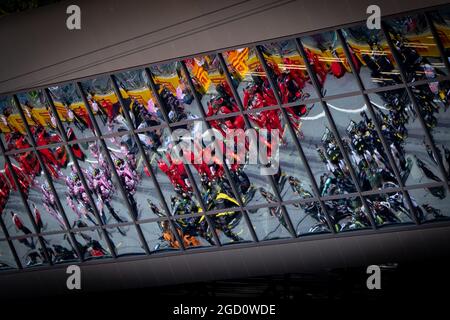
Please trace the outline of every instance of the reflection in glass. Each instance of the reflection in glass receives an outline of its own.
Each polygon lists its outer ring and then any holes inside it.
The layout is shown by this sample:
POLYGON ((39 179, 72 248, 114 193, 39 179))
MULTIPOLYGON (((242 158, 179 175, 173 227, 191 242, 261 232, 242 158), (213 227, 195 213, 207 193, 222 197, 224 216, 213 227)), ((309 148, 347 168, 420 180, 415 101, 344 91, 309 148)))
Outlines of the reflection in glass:
MULTIPOLYGON (((369 214, 374 217, 373 211, 367 212, 366 208, 363 205, 361 198, 357 197, 346 198, 333 200, 328 200, 324 202, 332 224, 334 227, 336 232, 340 232, 364 228, 368 228, 371 226, 369 218, 369 214)), ((321 224, 319 228, 322 228, 321 224)))
MULTIPOLYGON (((301 38, 308 59, 316 75, 322 90, 323 95, 333 95, 356 91, 359 89, 347 61, 344 51, 335 31, 332 31, 301 38)), ((355 54, 351 52, 354 64, 359 72, 361 63, 355 54)))
POLYGON ((100 230, 96 229, 97 230, 85 230, 74 233, 77 244, 80 249, 81 253, 85 259, 98 259, 111 257, 111 253, 109 252, 104 239, 100 230))
POLYGON ((293 225, 297 235, 302 235, 314 233, 326 233, 330 232, 325 215, 319 203, 317 202, 308 202, 306 203, 298 203, 286 206, 288 212, 293 225))
POLYGON ((355 96, 341 99, 332 100, 327 103, 340 135, 346 147, 352 165, 357 176, 358 182, 363 191, 371 190, 389 187, 397 187, 398 183, 380 139, 375 129, 375 125, 368 112, 364 100, 361 96, 355 96))
POLYGON ((216 115, 232 113, 238 111, 238 109, 234 101, 231 90, 226 80, 226 77, 218 59, 217 55, 207 55, 203 56, 198 56, 190 59, 186 59, 185 63, 193 82, 195 89, 201 98, 202 105, 208 117, 216 115))
POLYGON ((416 211, 418 212, 419 220, 423 221, 448 219, 450 216, 450 197, 443 186, 436 187, 432 187, 423 189, 418 189, 408 190, 408 191, 413 202, 416 207, 416 211))
MULTIPOLYGON (((10 96, 0 97, 0 135, 3 144, 6 150, 17 150, 29 148, 31 147, 31 142, 27 136, 25 127, 21 117, 12 97, 10 96)), ((32 123, 31 117, 33 113, 31 108, 25 107, 24 112, 28 121, 32 123)))
POLYGON ((158 126, 164 123, 164 118, 158 105, 157 100, 150 88, 148 77, 144 70, 135 70, 131 71, 126 71, 115 75, 121 92, 122 97, 130 112, 130 116, 133 122, 134 128, 141 129, 149 127, 158 126))
POLYGON ((307 108, 309 110, 307 115, 301 118, 301 130, 297 130, 297 135, 304 152, 309 165, 318 185, 321 196, 341 194, 356 192, 356 188, 351 177, 349 170, 344 160, 343 155, 331 130, 322 106, 319 102, 318 104, 308 105, 307 108))
POLYGON ((8 243, 5 241, 0 241, 0 270, 16 269, 17 267, 16 263, 9 247, 8 243))
MULTIPOLYGON (((438 157, 441 159, 447 174, 447 179, 450 179, 450 117, 449 104, 450 82, 447 81, 443 82, 434 82, 427 85, 419 86, 411 88, 421 111, 421 114, 424 119, 431 134, 433 141, 438 153, 437 156, 432 156, 431 159, 436 166, 438 163, 438 157)), ((430 146, 426 145, 427 151, 432 155, 430 146)))
MULTIPOLYGON (((63 215, 57 204, 57 197, 59 194, 59 199, 65 199, 66 194, 66 190, 64 181, 65 177, 61 170, 63 168, 57 163, 53 164, 48 162, 48 159, 43 157, 43 161, 51 175, 52 179, 55 183, 58 194, 56 195, 52 192, 43 170, 39 170, 37 174, 27 176, 33 182, 30 183, 27 189, 26 197, 28 205, 36 221, 36 224, 39 232, 55 231, 64 230, 68 228, 64 220, 63 215)), ((11 157, 13 165, 18 165, 16 159, 25 156, 22 154, 16 154, 11 157)), ((42 154, 46 152, 50 153, 53 151, 49 149, 42 149, 38 151, 42 154)), ((62 203, 63 209, 68 211, 68 207, 64 207, 64 203, 62 203)), ((64 150, 64 146, 60 148, 64 150)))
MULTIPOLYGON (((140 224, 143 233, 149 247, 150 251, 171 251, 180 249, 180 245, 175 236, 170 226, 169 221, 165 220, 152 223, 146 223, 140 224)), ((188 234, 183 235, 180 228, 178 232, 182 239, 185 248, 200 245, 195 237, 188 234)))
POLYGON ((384 136, 390 147, 393 156, 401 173, 402 178, 407 186, 420 183, 437 182, 441 181, 437 164, 434 159, 430 147, 424 138, 425 134, 406 92, 403 90, 389 91, 382 94, 392 102, 388 103, 383 103, 379 95, 370 93, 369 98, 379 118, 379 122, 384 136))
POLYGON ((121 227, 121 230, 127 234, 123 235, 115 228, 110 228, 106 229, 107 233, 114 244, 115 251, 118 256, 124 255, 137 254, 145 254, 145 251, 141 244, 135 225, 128 225, 130 226, 121 227))
MULTIPOLYGON (((283 215, 281 207, 277 206, 275 206, 268 208, 262 208, 255 210, 249 212, 249 217, 250 219, 258 239, 261 241, 275 239, 288 238, 292 236, 288 230, 288 225, 283 215)), ((265 190, 261 190, 262 195, 271 201, 275 200, 274 199, 274 194, 269 193, 265 190)))
POLYGON ((404 197, 402 192, 396 192, 392 193, 383 193, 375 195, 366 196, 366 200, 373 214, 376 225, 380 225, 406 223, 411 223, 413 220, 412 213, 409 209, 406 199, 404 197))
MULTIPOLYGON (((59 117, 63 124, 64 129, 70 138, 70 140, 93 137, 95 135, 94 128, 89 117, 89 115, 75 84, 71 83, 66 85, 52 87, 48 88, 59 117)), ((54 127, 55 124, 51 123, 54 127)))
POLYGON ((432 22, 436 29, 441 42, 444 48, 445 52, 445 58, 450 59, 450 10, 447 6, 447 8, 441 8, 437 11, 433 12, 430 14, 432 22))
POLYGON ((361 68, 359 74, 364 85, 365 89, 394 85, 402 82, 401 80, 400 73, 391 53, 387 42, 381 30, 377 29, 368 29, 366 25, 362 25, 342 30, 348 45, 361 62, 361 68))
POLYGON ((209 216, 219 238, 220 244, 229 244, 239 242, 247 242, 252 241, 251 235, 245 220, 241 211, 229 211, 220 213, 209 216))
POLYGON ((199 108, 191 92, 187 83, 186 76, 181 68, 180 62, 173 62, 169 63, 149 67, 160 96, 164 102, 165 106, 159 106, 166 108, 161 111, 167 115, 171 123, 182 121, 190 119, 194 119, 199 117, 199 108))
POLYGON ((44 251, 38 240, 38 238, 34 237, 27 237, 24 238, 13 240, 13 244, 16 250, 16 252, 23 267, 25 268, 38 266, 48 264, 48 262, 45 256, 44 251))
POLYGON ((447 73, 445 66, 442 61, 439 51, 426 20, 424 15, 420 14, 406 16, 388 21, 389 31, 393 39, 393 43, 400 54, 401 62, 405 71, 407 81, 416 81, 422 79, 432 79, 439 75, 443 75, 447 73))
MULTIPOLYGON (((28 235, 34 232, 33 228, 25 207, 20 196, 19 191, 14 181, 10 167, 6 164, 3 156, 0 156, 0 215, 4 222, 10 236, 28 235)), ((28 195, 33 178, 26 174, 22 167, 13 164, 13 169, 20 185, 20 189, 24 195, 28 195)), ((39 216, 35 212, 34 216, 37 223, 40 219, 39 216)))
MULTIPOLYGON (((223 55, 232 78, 233 84, 237 90, 245 110, 259 108, 276 105, 277 102, 261 63, 257 56, 254 48, 239 48, 241 49, 232 50, 224 52, 223 55)), ((276 64, 270 63, 269 66, 273 78, 275 79, 277 74, 281 74, 281 72, 276 64)))
MULTIPOLYGON (((175 215, 180 216, 174 222, 176 226, 177 230, 181 231, 183 242, 186 248, 205 247, 213 246, 216 244, 213 235, 211 228, 208 224, 205 216, 183 218, 183 212, 176 212, 175 215)), ((194 213, 188 211, 184 214, 194 213)))
POLYGON ((74 246, 71 241, 68 234, 56 234, 54 235, 46 235, 44 239, 45 239, 45 244, 48 251, 50 255, 52 262, 56 264, 61 263, 73 261, 79 261, 75 251, 74 246))

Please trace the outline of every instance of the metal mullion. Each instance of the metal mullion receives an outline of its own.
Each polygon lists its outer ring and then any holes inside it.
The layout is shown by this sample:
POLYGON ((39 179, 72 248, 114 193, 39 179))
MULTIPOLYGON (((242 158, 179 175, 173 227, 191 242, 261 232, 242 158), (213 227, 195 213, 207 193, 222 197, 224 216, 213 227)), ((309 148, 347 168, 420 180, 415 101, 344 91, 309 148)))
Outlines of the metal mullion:
MULTIPOLYGON (((247 128, 252 129, 253 127, 249 121, 248 116, 245 112, 243 104, 239 95, 233 83, 232 78, 222 54, 221 53, 217 53, 218 58, 221 66, 225 74, 228 85, 232 91, 233 94, 241 115, 243 118, 247 128)), ((278 203, 282 212, 282 214, 287 224, 287 229, 291 234, 294 239, 298 237, 294 227, 292 223, 285 207, 281 205, 282 199, 281 195, 279 191, 273 175, 269 175, 267 179, 273 190, 273 191, 278 199, 278 203)))
MULTIPOLYGON (((52 180, 44 162, 40 153, 36 148, 36 142, 23 111, 19 100, 17 95, 13 95, 13 98, 21 118, 34 150, 32 151, 38 159, 39 163, 44 174, 45 179, 53 194, 55 198, 56 204, 66 225, 66 229, 70 231, 70 224, 55 188, 52 180)), ((69 237, 73 245, 73 248, 77 254, 81 262, 84 260, 78 247, 73 234, 69 232, 69 237)))
MULTIPOLYGON (((76 170, 87 196, 95 217, 104 237, 109 251, 114 259, 118 258, 117 257, 114 247, 115 247, 106 229, 103 228, 103 224, 95 202, 92 197, 91 190, 88 185, 84 176, 83 170, 79 164, 78 160, 73 153, 70 145, 68 145, 65 147, 74 165, 76 170)), ((51 110, 57 123, 57 127, 59 131, 61 139, 66 143, 68 142, 67 136, 62 122, 59 117, 52 98, 48 88, 47 87, 44 91, 46 97, 47 103, 51 110)))
MULTIPOLYGON (((194 193, 200 205, 202 210, 205 214, 204 215, 208 225, 211 229, 212 234, 217 247, 220 247, 221 245, 218 235, 217 235, 215 227, 210 218, 206 213, 207 211, 199 190, 192 175, 192 173, 188 165, 183 162, 183 166, 187 174, 194 193)), ((156 98, 159 105, 159 109, 164 118, 167 123, 169 132, 172 134, 173 130, 170 124, 170 120, 166 112, 167 107, 164 102, 160 95, 155 83, 150 69, 147 67, 144 69, 149 81, 151 91, 153 92, 156 98)))
MULTIPOLYGON (((447 181, 447 174, 442 162, 442 158, 440 157, 436 147, 434 141, 422 115, 421 110, 410 87, 407 85, 406 74, 397 50, 393 43, 386 25, 383 21, 382 23, 382 30, 391 51, 394 59, 399 68, 402 81, 406 87, 405 89, 417 115, 417 119, 418 118, 424 132, 426 141, 430 146, 435 157, 437 161, 440 174, 443 181, 447 181)), ((450 190, 449 186, 446 184, 447 191, 450 190)))
POLYGON ((83 90, 81 82, 76 82, 76 86, 80 95, 81 95, 83 102, 88 113, 91 121, 94 127, 94 129, 101 145, 107 161, 111 171, 117 181, 119 189, 128 210, 128 213, 130 218, 134 224, 140 241, 143 249, 148 256, 150 254, 150 250, 146 241, 144 237, 140 226, 136 224, 136 219, 134 216, 132 209, 125 191, 122 185, 114 164, 106 144, 104 140, 100 138, 101 134, 101 131, 89 105, 89 102, 83 90))
POLYGON ((0 228, 1 228, 6 239, 5 242, 7 242, 10 250, 13 256, 15 262, 18 268, 19 269, 23 269, 22 263, 21 262, 18 256, 15 248, 11 239, 8 231, 2 217, 0 215, 0 228))
POLYGON ((450 62, 445 53, 445 47, 444 47, 440 37, 439 36, 436 26, 435 26, 431 17, 431 12, 429 11, 424 13, 426 21, 430 28, 431 33, 434 38, 438 48, 440 54, 445 66, 447 70, 447 74, 449 74, 450 72, 450 62))
POLYGON ((282 114, 287 124, 288 129, 296 147, 298 153, 303 163, 314 192, 318 200, 320 206, 325 215, 326 220, 329 228, 332 233, 336 233, 335 229, 329 214, 324 203, 320 198, 320 192, 311 169, 298 139, 297 135, 294 130, 290 121, 289 115, 287 113, 286 109, 282 107, 282 102, 281 98, 277 89, 278 89, 273 79, 270 77, 269 68, 266 62, 259 46, 256 46, 255 49, 259 60, 262 65, 265 72, 271 88, 277 102, 278 109, 282 114))
MULTIPOLYGON (((174 236, 180 245, 181 250, 186 250, 183 242, 174 223, 170 218, 170 211, 158 182, 157 181, 155 174, 142 145, 142 143, 134 130, 131 131, 131 132, 138 147, 139 151, 150 174, 153 184, 155 187, 160 201, 163 207, 167 217, 174 236)), ((122 95, 118 86, 116 77, 114 75, 110 75, 110 79, 112 83, 113 88, 121 106, 126 119, 130 124, 130 128, 134 128, 133 122, 129 113, 129 109, 126 105, 123 99, 122 95)))
POLYGON ((305 63, 307 69, 313 84, 316 93, 320 99, 325 114, 334 136, 344 159, 344 161, 347 166, 354 184, 357 189, 357 192, 361 200, 363 205, 367 211, 367 216, 371 224, 373 229, 378 228, 375 222, 370 209, 365 198, 361 194, 362 191, 352 164, 349 159, 339 134, 335 123, 327 104, 323 99, 323 94, 317 78, 315 73, 312 69, 310 62, 307 57, 306 53, 300 38, 296 38, 295 41, 297 49, 305 63))
MULTIPOLYGON (((5 161, 11 172, 11 177, 12 175, 13 180, 25 209, 31 224, 34 232, 43 250, 46 261, 47 260, 48 264, 53 265, 53 263, 50 258, 45 242, 41 235, 37 231, 38 229, 33 215, 28 205, 26 198, 21 189, 13 166, 8 156, 4 155, 5 161)), ((3 144, 0 138, 0 148, 4 154, 5 151, 3 144)), ((33 235, 30 236, 33 237, 33 235)))
POLYGON ((404 191, 404 184, 400 174, 400 172, 396 164, 383 134, 376 115, 371 102, 367 95, 364 92, 365 88, 363 83, 357 71, 352 58, 349 50, 348 43, 346 42, 341 30, 337 30, 337 33, 345 54, 347 60, 352 71, 355 76, 356 81, 360 91, 374 124, 377 134, 380 139, 383 146, 385 152, 388 158, 389 163, 391 167, 394 172, 397 182, 401 189, 402 193, 406 200, 409 207, 412 212, 413 219, 416 224, 421 224, 417 217, 417 213, 415 208, 410 198, 408 193, 404 191))
MULTIPOLYGON (((227 178, 229 182, 236 199, 238 201, 240 208, 239 208, 244 217, 246 223, 251 235, 254 242, 259 242, 258 238, 251 222, 247 211, 243 209, 245 206, 240 195, 237 190, 236 186, 232 178, 229 170, 228 165, 224 159, 222 152, 218 143, 215 139, 216 150, 219 150, 221 158, 223 162, 222 164, 227 178)), ((206 118, 206 114, 202 104, 201 99, 194 85, 188 70, 183 60, 180 63, 183 71, 186 76, 190 91, 191 91, 199 107, 201 116, 201 121, 206 124, 209 131, 211 127, 209 122, 205 120, 206 118)))

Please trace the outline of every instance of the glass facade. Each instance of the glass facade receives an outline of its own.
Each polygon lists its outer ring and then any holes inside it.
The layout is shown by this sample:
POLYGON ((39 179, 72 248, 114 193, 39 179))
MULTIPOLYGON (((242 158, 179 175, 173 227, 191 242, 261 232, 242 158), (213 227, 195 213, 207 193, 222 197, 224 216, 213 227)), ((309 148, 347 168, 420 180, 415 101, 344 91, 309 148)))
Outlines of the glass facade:
POLYGON ((337 233, 435 222, 449 219, 450 140, 449 11, 425 12, 383 21, 382 30, 369 30, 362 24, 310 35, 217 52, 53 86, 0 96, 0 271, 98 259, 114 259, 131 255, 176 254, 185 250, 208 249, 280 239, 300 238, 318 234, 330 237, 337 233), (268 151, 269 159, 260 159, 261 150, 268 151), (258 155, 255 163, 250 151, 256 151, 258 155))

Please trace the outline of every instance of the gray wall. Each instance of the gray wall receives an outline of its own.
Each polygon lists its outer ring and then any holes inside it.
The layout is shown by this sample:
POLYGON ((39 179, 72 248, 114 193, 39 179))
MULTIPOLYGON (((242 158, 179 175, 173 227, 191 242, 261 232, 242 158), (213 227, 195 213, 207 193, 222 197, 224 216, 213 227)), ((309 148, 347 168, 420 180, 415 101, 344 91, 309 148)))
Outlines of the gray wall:
POLYGON ((81 0, 77 1, 66 1, 27 12, 0 18, 0 38, 4 42, 0 52, 0 93, 50 84, 169 59, 290 35, 363 20, 367 17, 366 9, 369 4, 378 4, 382 9, 382 14, 387 15, 447 3, 442 0, 347 0, 343 1, 329 0, 196 0, 185 1, 175 0, 107 0, 81 0), (69 4, 79 4, 82 12, 82 31, 69 31, 66 27, 66 9, 69 4))

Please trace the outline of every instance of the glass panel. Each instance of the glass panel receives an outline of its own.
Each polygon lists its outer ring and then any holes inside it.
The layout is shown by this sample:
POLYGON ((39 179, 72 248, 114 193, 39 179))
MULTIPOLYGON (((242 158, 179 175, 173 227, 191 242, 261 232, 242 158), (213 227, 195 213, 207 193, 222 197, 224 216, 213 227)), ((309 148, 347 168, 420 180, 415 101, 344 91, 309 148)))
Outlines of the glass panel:
MULTIPOLYGON (((361 198, 357 197, 346 198, 326 201, 324 203, 330 216, 331 221, 336 231, 339 232, 347 231, 356 229, 367 228, 371 227, 367 211, 363 206, 361 198)), ((373 216, 373 212, 369 213, 373 216)))
POLYGON ((369 97, 376 111, 380 118, 379 122, 382 126, 383 134, 391 147, 391 151, 399 168, 400 168, 402 177, 407 186, 422 183, 440 181, 438 168, 433 159, 431 151, 424 138, 424 132, 406 92, 403 90, 389 91, 382 94, 391 103, 383 103, 381 97, 377 94, 370 94, 369 97))
MULTIPOLYGON (((107 162, 106 158, 105 151, 99 142, 90 142, 88 147, 90 152, 86 160, 86 167, 83 173, 93 194, 94 199, 104 224, 111 223, 119 223, 127 221, 129 216, 128 209, 120 191, 118 182, 112 172, 107 162)), ((130 200, 132 195, 130 194, 130 200)))
POLYGON ((232 243, 241 242, 247 242, 252 241, 251 235, 245 220, 241 211, 229 211, 209 216, 216 231, 220 241, 223 245, 232 243))
POLYGON ((428 220, 435 220, 448 219, 450 216, 450 197, 446 191, 444 187, 438 187, 435 187, 423 189, 416 189, 408 191, 413 202, 415 206, 418 206, 417 211, 418 211, 419 219, 423 221, 428 220))
POLYGON ((401 192, 396 192, 394 193, 383 193, 375 195, 371 195, 366 197, 367 202, 371 209, 374 214, 374 219, 377 225, 395 224, 404 223, 410 223, 413 221, 412 214, 409 209, 409 207, 406 200, 401 192))
POLYGON ((221 114, 239 111, 234 101, 231 90, 226 80, 226 77, 222 68, 216 55, 204 55, 185 60, 186 66, 193 81, 196 91, 201 97, 202 105, 208 117, 221 114))
POLYGON ((431 18, 437 30, 438 35, 445 49, 445 55, 448 60, 450 57, 450 8, 448 7, 446 8, 440 8, 439 11, 433 12, 431 14, 431 18))
MULTIPOLYGON (((17 236, 30 234, 34 231, 30 220, 24 205, 20 196, 19 191, 15 184, 12 176, 10 167, 6 164, 3 156, 0 156, 0 169, 1 167, 0 178, 2 186, 1 191, 1 200, 2 202, 0 208, 1 217, 3 220, 10 236, 17 236)), ((23 168, 17 165, 13 165, 13 169, 19 181, 22 192, 26 195, 28 194, 32 183, 31 177, 26 174, 23 168)))
POLYGON ((398 84, 402 82, 399 70, 394 60, 388 44, 381 30, 377 29, 368 29, 366 25, 363 25, 350 28, 343 29, 344 36, 351 50, 353 51, 360 62, 360 68, 359 75, 363 82, 365 89, 380 87, 398 84))
MULTIPOLYGON (((7 151, 14 150, 26 149, 32 147, 29 139, 27 136, 25 127, 21 117, 15 104, 11 96, 0 97, 0 126, 1 132, 0 136, 2 140, 4 146, 7 151)), ((29 119, 30 123, 33 120, 29 119)), ((27 114, 31 115, 31 112, 27 114)))
POLYGON ((394 44, 399 52, 401 57, 408 81, 416 81, 422 79, 431 79, 439 75, 448 74, 442 61, 439 51, 426 20, 424 15, 419 14, 388 20, 389 30, 392 36, 394 44))
POLYGON ((0 241, 0 270, 16 269, 17 267, 16 263, 9 247, 8 243, 5 241, 0 241))
MULTIPOLYGON (((235 86, 243 104, 244 109, 248 109, 259 108, 276 105, 277 103, 263 68, 257 56, 254 48, 241 48, 224 52, 223 55, 230 73, 232 77, 234 86, 235 86)), ((273 73, 277 74, 281 73, 276 64, 271 64, 269 67, 273 73)))
MULTIPOLYGON (((340 42, 335 31, 331 31, 311 36, 302 37, 302 41, 310 64, 315 72, 324 95, 333 95, 356 91, 359 89, 347 61, 340 42)), ((359 70, 361 62, 353 53, 354 62, 359 70)))
POLYGON ((103 135, 111 134, 120 131, 126 131, 132 129, 127 121, 120 104, 118 98, 113 89, 112 83, 109 77, 104 76, 91 80, 83 81, 82 84, 83 90, 86 95, 93 113, 103 135))
POLYGON ((341 150, 339 148, 331 131, 323 109, 321 103, 307 106, 308 114, 301 118, 300 126, 301 130, 297 130, 297 135, 299 139, 306 157, 316 181, 322 196, 357 192, 355 187, 343 158, 341 150))
POLYGON ((128 71, 116 74, 116 75, 123 99, 125 100, 125 104, 129 106, 130 114, 133 121, 134 128, 139 129, 161 125, 164 121, 164 118, 157 103, 157 100, 154 95, 149 86, 149 81, 144 70, 135 70, 133 71, 128 71))
MULTIPOLYGON (((43 232, 63 230, 67 229, 63 216, 64 213, 58 208, 56 196, 60 195, 61 202, 64 210, 70 213, 69 215, 72 219, 73 215, 64 202, 66 187, 64 177, 71 171, 64 169, 64 174, 61 165, 55 156, 56 152, 51 149, 42 149, 38 151, 41 155, 46 168, 50 174, 58 194, 56 195, 52 192, 44 173, 40 164, 36 175, 29 177, 33 180, 29 186, 27 194, 27 202, 36 220, 39 231, 43 232)), ((16 160, 20 158, 25 159, 30 156, 21 153, 13 156, 15 158, 11 161, 15 164, 20 164, 16 160)), ((58 147, 58 152, 62 155, 65 151, 64 147, 58 147)), ((38 156, 33 151, 29 151, 33 158, 38 156)), ((66 158, 63 165, 67 166, 68 159, 66 158)))
POLYGON ((114 244, 115 250, 118 256, 124 255, 145 254, 145 250, 142 246, 137 233, 136 226, 132 225, 116 228, 110 228, 106 229, 111 239, 114 244))
POLYGON ((358 182, 363 191, 389 187, 396 187, 398 184, 394 173, 390 166, 389 161, 380 139, 375 129, 373 121, 370 117, 362 95, 334 100, 327 102, 341 138, 346 146, 349 157, 353 167, 358 177, 358 182))
POLYGON ((330 231, 323 211, 320 206, 319 202, 308 202, 306 203, 302 203, 294 204, 286 206, 291 220, 297 235, 303 235, 315 233, 329 233, 330 231))
POLYGON ((296 48, 294 40, 288 40, 286 41, 269 43, 261 46, 264 58, 269 66, 272 70, 272 75, 279 88, 277 88, 283 104, 308 99, 317 98, 317 95, 311 82, 309 77, 305 63, 296 48))
MULTIPOLYGON (((292 237, 288 230, 286 221, 282 213, 281 207, 277 206, 267 208, 262 208, 254 210, 249 210, 249 216, 257 237, 261 241, 275 239, 287 238, 292 237)), ((270 193, 265 190, 260 190, 261 194, 268 199, 269 203, 275 196, 270 193)))
MULTIPOLYGON (((177 241, 167 220, 157 222, 153 223, 148 223, 140 224, 143 233, 146 239, 148 245, 151 251, 168 251, 179 250, 180 248, 179 242, 177 241)), ((198 240, 193 236, 186 234, 184 238, 179 228, 179 233, 183 240, 185 247, 199 245, 198 240)))
POLYGON ((75 251, 74 246, 71 241, 68 234, 56 234, 54 235, 49 235, 45 236, 45 244, 51 257, 52 262, 57 264, 58 263, 63 263, 73 261, 79 261, 75 251))
POLYGON ((80 95, 79 94, 75 85, 76 84, 70 84, 61 86, 49 87, 53 102, 57 111, 59 117, 62 122, 66 133, 71 133, 75 140, 75 137, 80 138, 89 138, 94 136, 94 129, 85 106, 80 95))
MULTIPOLYGON (((273 172, 266 172, 264 165, 262 165, 259 157, 260 153, 266 153, 270 156, 268 151, 270 147, 268 143, 268 138, 258 134, 258 130, 252 131, 247 129, 243 122, 242 116, 234 117, 209 121, 211 126, 218 130, 217 135, 222 135, 222 141, 225 141, 228 165, 238 192, 242 195, 242 200, 245 205, 252 205, 266 202, 265 200, 257 190, 262 188, 266 189, 272 193, 273 191, 269 183, 269 178, 268 174, 274 174, 275 180, 282 186, 286 181, 286 177, 282 175, 277 169, 275 165, 273 172), (232 123, 241 122, 238 128, 232 123), (254 136, 257 139, 249 139, 254 136), (241 128, 243 131, 236 130, 241 128)), ((221 172, 217 168, 215 172, 221 172)))
POLYGON ((61 138, 60 138, 56 129, 56 120, 54 119, 47 105, 43 91, 36 90, 24 93, 19 93, 17 96, 20 102, 21 106, 36 142, 37 146, 41 146, 56 143, 62 142, 61 138))
POLYGON ((163 64, 150 67, 153 79, 158 88, 159 94, 165 103, 166 110, 164 110, 168 116, 171 123, 177 122, 189 119, 194 119, 199 117, 199 107, 196 103, 190 90, 186 80, 186 76, 181 69, 181 66, 179 62, 170 62, 172 63, 163 64))
POLYGON ((38 238, 34 237, 28 237, 21 239, 13 240, 13 244, 16 250, 16 252, 23 267, 25 268, 38 266, 47 264, 47 261, 45 257, 43 249, 38 240, 38 238))
POLYGON ((98 229, 94 230, 85 230, 74 233, 79 248, 85 259, 94 259, 107 258, 111 256, 111 254, 108 250, 108 248, 103 237, 102 236, 102 232, 98 229))
MULTIPOLYGON (((450 82, 446 81, 447 82, 434 82, 427 85, 413 87, 412 89, 417 102, 434 141, 435 146, 444 165, 444 168, 447 173, 447 179, 450 179, 450 111, 448 111, 449 103, 448 99, 450 90, 450 82)), ((430 156, 432 155, 429 145, 425 145, 430 156)), ((431 159, 437 166, 437 159, 435 155, 431 159)))
MULTIPOLYGON (((205 216, 200 216, 198 217, 182 218, 178 218, 174 221, 177 227, 181 232, 183 236, 183 242, 187 248, 204 247, 214 246, 215 243, 211 229, 208 224, 205 216)), ((184 214, 182 213, 176 213, 176 215, 181 216, 184 214)), ((192 211, 184 213, 187 214, 193 213, 192 211)))

